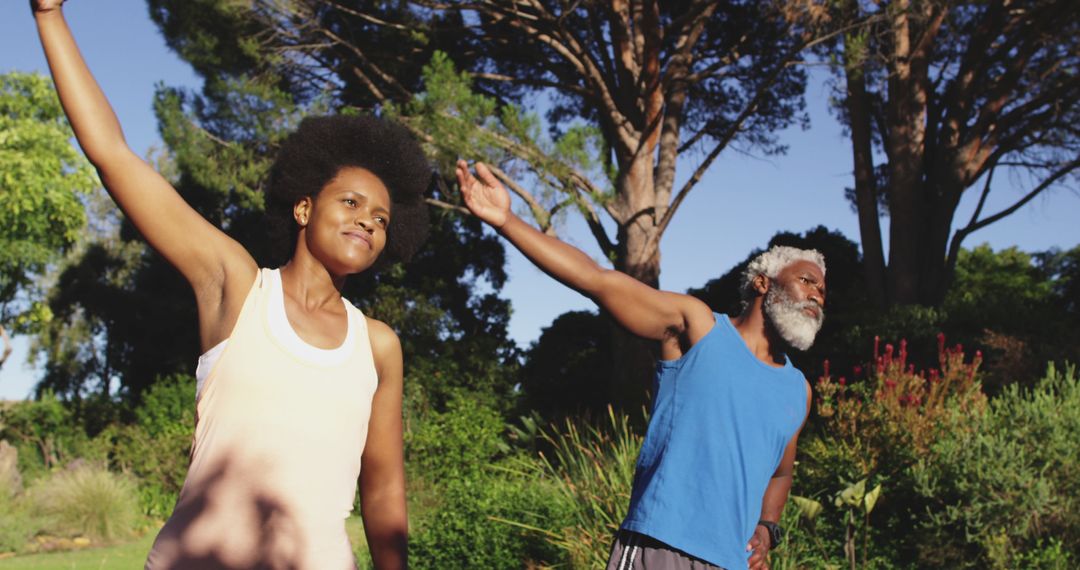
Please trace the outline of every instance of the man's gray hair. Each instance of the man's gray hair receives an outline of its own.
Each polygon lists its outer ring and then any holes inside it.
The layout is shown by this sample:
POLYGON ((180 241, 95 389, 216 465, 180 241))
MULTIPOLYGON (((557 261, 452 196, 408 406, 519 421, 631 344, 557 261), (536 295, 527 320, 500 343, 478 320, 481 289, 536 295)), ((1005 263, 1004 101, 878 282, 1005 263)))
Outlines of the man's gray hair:
POLYGON ((803 249, 787 246, 773 246, 773 247, 751 260, 743 274, 740 292, 744 307, 756 294, 752 281, 760 274, 772 279, 776 277, 787 266, 797 261, 808 261, 818 265, 824 275, 826 269, 824 256, 818 251, 814 249, 803 249))

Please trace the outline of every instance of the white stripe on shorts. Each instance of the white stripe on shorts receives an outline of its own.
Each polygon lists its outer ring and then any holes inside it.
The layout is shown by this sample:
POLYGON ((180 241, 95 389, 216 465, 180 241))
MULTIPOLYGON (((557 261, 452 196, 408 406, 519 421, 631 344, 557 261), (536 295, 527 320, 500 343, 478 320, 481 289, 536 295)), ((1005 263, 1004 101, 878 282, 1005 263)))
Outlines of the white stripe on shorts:
POLYGON ((639 545, 637 544, 640 540, 639 534, 633 533, 625 533, 629 535, 629 539, 624 547, 621 560, 618 566, 618 570, 631 570, 633 562, 639 545))

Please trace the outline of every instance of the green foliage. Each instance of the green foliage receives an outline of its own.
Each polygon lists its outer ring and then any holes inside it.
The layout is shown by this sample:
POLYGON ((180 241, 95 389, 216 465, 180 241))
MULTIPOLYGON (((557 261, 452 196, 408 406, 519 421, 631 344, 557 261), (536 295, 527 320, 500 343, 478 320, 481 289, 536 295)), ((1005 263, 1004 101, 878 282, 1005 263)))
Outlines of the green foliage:
POLYGON ((925 540, 913 539, 912 523, 924 503, 911 474, 912 465, 932 458, 933 445, 946 433, 970 433, 978 428, 971 422, 986 409, 986 400, 976 375, 980 357, 966 363, 961 347, 945 347, 944 337, 939 337, 938 368, 917 372, 909 360, 906 342, 879 348, 876 340, 872 367, 865 378, 832 377, 828 365, 816 384, 814 408, 817 417, 800 441, 797 496, 817 497, 822 508, 811 531, 824 560, 834 564, 873 566, 875 559, 894 560, 910 559, 925 540))
POLYGON ((597 127, 586 123, 565 124, 554 140, 545 135, 539 115, 526 112, 514 104, 498 104, 497 100, 474 90, 470 74, 464 71, 459 72, 447 54, 436 50, 423 72, 424 92, 416 95, 408 104, 389 108, 392 114, 424 134, 441 168, 447 172, 452 171, 454 162, 461 156, 497 165, 527 170, 538 185, 535 193, 538 203, 529 205, 528 215, 544 228, 553 224, 552 212, 563 211, 563 206, 573 205, 584 210, 600 205, 611 199, 615 173, 595 158, 608 155, 602 134, 597 127), (586 195, 578 194, 582 176, 590 174, 606 183, 588 191, 586 195))
POLYGON ((44 521, 43 530, 51 534, 63 536, 84 536, 99 541, 110 541, 129 537, 134 529, 137 519, 137 505, 134 485, 130 481, 103 468, 84 464, 80 466, 56 472, 29 491, 29 499, 44 521))
POLYGON ((532 461, 533 480, 550 480, 562 502, 569 506, 569 524, 545 533, 549 542, 560 550, 572 568, 603 568, 606 561, 612 537, 619 527, 628 507, 635 465, 643 438, 632 429, 633 423, 627 414, 617 414, 609 407, 607 421, 603 426, 578 423, 569 420, 545 436, 552 449, 550 455, 543 453, 532 461))
POLYGON ((18 450, 19 470, 29 479, 33 479, 56 467, 62 466, 79 457, 90 447, 90 439, 75 419, 73 410, 47 391, 40 400, 16 402, 0 411, 0 439, 6 439, 12 442, 18 450))
POLYGON ((463 394, 449 400, 446 412, 433 412, 418 421, 406 435, 407 459, 412 471, 433 482, 439 482, 474 478, 501 453, 505 446, 502 440, 503 420, 497 411, 463 394))
POLYGON ((194 429, 195 421, 195 378, 185 375, 173 375, 157 380, 152 387, 142 394, 142 401, 134 411, 135 424, 152 437, 180 434, 190 436, 194 429))
POLYGON ((194 380, 191 376, 175 375, 158 380, 142 396, 142 403, 133 410, 135 421, 132 425, 115 426, 110 435, 113 442, 112 462, 116 467, 135 476, 139 482, 138 490, 142 512, 151 517, 164 519, 171 513, 186 476, 195 421, 194 380))
POLYGON ((993 400, 988 411, 971 418, 972 429, 943 431, 933 445, 928 456, 912 467, 917 493, 927 501, 927 514, 917 525, 920 561, 941 561, 954 568, 1017 568, 1054 567, 1080 555, 1080 483, 1075 476, 1080 467, 1080 384, 1073 366, 1061 371, 1051 366, 1042 380, 1031 391, 1012 384, 993 400))
POLYGON ((986 243, 971 249, 961 250, 958 259, 955 278, 956 287, 952 288, 945 304, 947 309, 952 308, 979 306, 984 310, 1000 307, 1007 299, 1013 303, 1034 304, 1045 301, 1051 293, 1051 285, 1032 263, 1032 257, 1014 246, 996 252, 986 243))
POLYGON ((555 532, 568 522, 568 505, 561 501, 551 482, 494 470, 489 467, 462 478, 448 481, 441 494, 435 514, 423 522, 410 538, 410 565, 419 569, 436 568, 484 568, 514 570, 543 563, 552 564, 560 561, 561 553, 544 539, 544 534, 555 532))
POLYGON ((552 532, 566 523, 566 509, 553 485, 537 480, 517 467, 521 461, 505 458, 510 449, 504 439, 505 424, 497 409, 487 402, 483 393, 458 392, 447 399, 445 411, 425 410, 412 420, 406 438, 407 460, 413 516, 416 523, 410 541, 410 563, 417 568, 521 568, 527 560, 553 562, 559 554, 536 529, 552 532))
POLYGON ((526 354, 526 361, 521 371, 520 380, 523 393, 522 408, 540 413, 541 418, 556 422, 566 415, 579 415, 582 411, 602 418, 609 402, 608 387, 612 362, 610 324, 607 319, 591 311, 572 311, 558 316, 541 334, 526 354))
POLYGON ((18 552, 22 550, 37 528, 34 513, 30 507, 19 495, 20 489, 15 488, 14 481, 7 473, 0 473, 0 513, 4 513, 0 518, 0 553, 11 552, 18 552))
POLYGON ((33 278, 61 253, 75 242, 87 222, 78 194, 88 192, 98 185, 97 177, 85 158, 69 143, 73 136, 50 80, 42 75, 11 72, 0 75, 0 322, 11 318, 8 307, 17 292, 29 286, 33 278))
POLYGON ((957 263, 955 282, 945 301, 949 330, 962 342, 979 345, 985 352, 989 366, 987 384, 994 392, 1007 383, 1038 378, 1046 362, 1076 361, 1080 356, 1080 313, 1070 309, 1070 283, 1076 271, 1070 270, 1068 254, 1049 252, 1032 256, 1013 247, 995 251, 985 244, 970 250, 961 250, 957 263))

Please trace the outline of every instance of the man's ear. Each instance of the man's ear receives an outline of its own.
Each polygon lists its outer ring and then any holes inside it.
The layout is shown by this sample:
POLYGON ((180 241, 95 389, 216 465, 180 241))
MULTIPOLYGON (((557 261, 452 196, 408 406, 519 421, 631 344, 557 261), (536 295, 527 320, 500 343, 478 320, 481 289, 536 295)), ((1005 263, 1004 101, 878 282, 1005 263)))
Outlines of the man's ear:
POLYGON ((758 274, 753 280, 753 288, 759 295, 763 295, 767 293, 771 284, 771 280, 763 274, 758 274))
POLYGON ((312 200, 310 196, 306 196, 301 198, 294 203, 293 211, 294 219, 301 228, 305 227, 308 223, 312 206, 312 200))

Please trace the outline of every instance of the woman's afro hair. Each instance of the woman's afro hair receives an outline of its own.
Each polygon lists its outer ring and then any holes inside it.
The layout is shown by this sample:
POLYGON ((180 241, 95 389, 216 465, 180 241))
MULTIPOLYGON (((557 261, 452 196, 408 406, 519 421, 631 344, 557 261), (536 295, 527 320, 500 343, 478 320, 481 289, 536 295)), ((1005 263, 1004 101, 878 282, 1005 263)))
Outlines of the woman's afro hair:
POLYGON ((429 229, 428 208, 423 197, 433 178, 433 171, 418 143, 404 127, 372 116, 327 116, 305 118, 294 132, 284 142, 272 167, 266 189, 266 210, 276 250, 288 258, 293 252, 299 228, 293 217, 293 205, 304 196, 314 197, 345 167, 361 167, 375 174, 388 189, 391 201, 391 220, 387 233, 387 245, 376 265, 397 261, 408 261, 424 242, 429 229))

